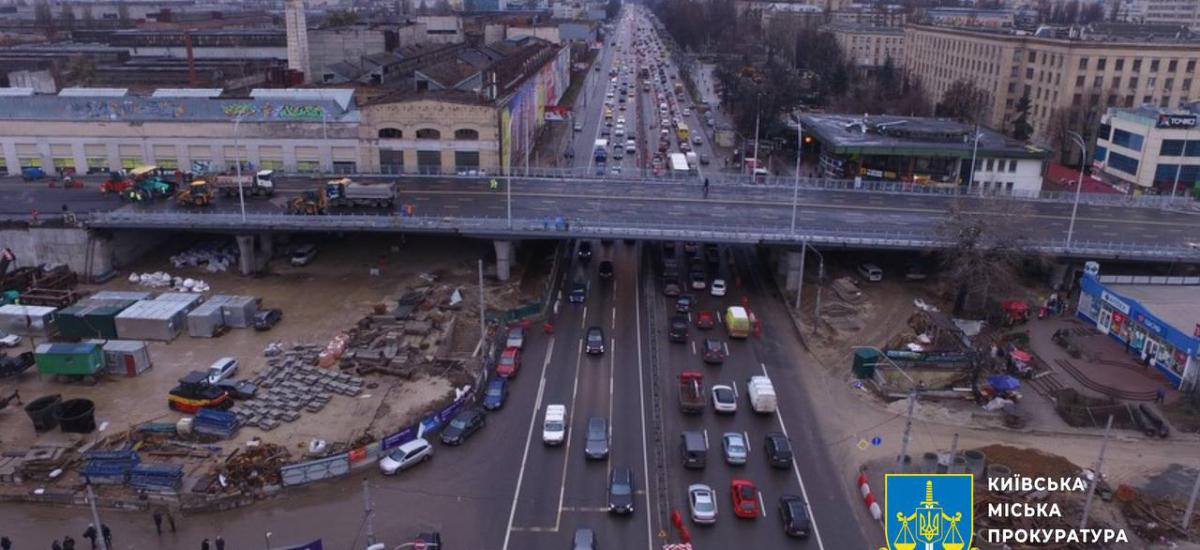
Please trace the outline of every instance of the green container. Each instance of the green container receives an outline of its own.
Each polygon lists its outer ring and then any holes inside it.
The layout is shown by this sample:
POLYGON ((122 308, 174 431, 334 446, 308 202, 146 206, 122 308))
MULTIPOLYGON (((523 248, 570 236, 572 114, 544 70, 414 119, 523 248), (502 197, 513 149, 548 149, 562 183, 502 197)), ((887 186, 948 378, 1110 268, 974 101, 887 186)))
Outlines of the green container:
POLYGON ((118 339, 115 322, 115 316, 124 310, 135 302, 131 300, 89 300, 61 309, 54 313, 55 322, 61 337, 69 339, 118 339))
POLYGON ((53 344, 42 344, 37 347, 35 353, 35 362, 40 373, 45 374, 68 375, 93 375, 104 367, 104 354, 100 345, 92 343, 55 343, 53 344))
POLYGON ((874 377, 875 367, 880 360, 880 356, 874 349, 860 349, 855 350, 852 369, 854 376, 859 379, 867 379, 874 377))

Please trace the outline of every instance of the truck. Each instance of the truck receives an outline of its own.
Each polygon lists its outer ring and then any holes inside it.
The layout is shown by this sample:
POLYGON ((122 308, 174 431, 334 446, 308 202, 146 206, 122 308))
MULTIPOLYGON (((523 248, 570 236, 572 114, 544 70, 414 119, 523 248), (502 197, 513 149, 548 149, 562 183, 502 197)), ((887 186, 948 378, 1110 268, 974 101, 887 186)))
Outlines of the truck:
POLYGON ((356 182, 347 177, 328 181, 325 186, 325 196, 330 207, 363 207, 390 208, 394 206, 396 194, 396 183, 369 183, 356 182))
POLYGON ((703 373, 696 371, 684 371, 679 376, 679 403, 681 412, 689 414, 695 414, 700 413, 704 410, 705 398, 703 383, 703 373))
POLYGON ((102 194, 113 193, 122 193, 132 186, 132 182, 121 173, 116 171, 110 171, 109 176, 100 186, 100 190, 102 194))
POLYGON ((220 193, 225 197, 230 198, 239 196, 239 181, 241 185, 241 192, 243 196, 262 197, 271 197, 274 193, 273 170, 261 170, 253 174, 244 174, 240 176, 227 173, 211 175, 206 179, 213 187, 215 191, 220 193))
POLYGON ((551 404, 546 406, 543 429, 543 441, 546 446, 556 446, 560 445, 564 442, 566 435, 566 410, 565 405, 559 404, 551 404))
POLYGON ((608 152, 608 140, 604 139, 596 139, 594 145, 594 159, 596 163, 606 163, 608 152))
POLYGON ((670 153, 668 158, 672 175, 678 176, 683 175, 687 175, 690 171, 687 159, 685 155, 681 153, 670 153))
POLYGON ((195 180, 186 187, 176 193, 176 202, 181 206, 207 206, 211 204, 213 197, 213 193, 209 183, 204 180, 195 180))
POLYGON ((750 321, 748 312, 744 307, 738 306, 732 306, 726 309, 724 320, 727 332, 731 338, 747 338, 750 333, 750 321))
POLYGON ((746 393, 752 409, 757 413, 763 414, 774 413, 777 409, 777 399, 773 384, 767 376, 758 375, 749 377, 746 384, 747 388, 746 393))
POLYGON ((685 155, 686 160, 691 171, 697 171, 700 165, 697 153, 694 151, 688 151, 685 155))

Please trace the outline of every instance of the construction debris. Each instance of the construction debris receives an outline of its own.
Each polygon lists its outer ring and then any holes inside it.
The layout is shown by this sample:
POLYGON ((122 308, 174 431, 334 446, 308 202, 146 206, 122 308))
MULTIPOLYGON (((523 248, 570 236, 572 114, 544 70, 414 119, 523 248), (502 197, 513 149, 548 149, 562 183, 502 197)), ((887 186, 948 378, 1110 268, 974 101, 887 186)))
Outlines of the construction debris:
POLYGON ((133 273, 128 277, 129 282, 135 284, 152 288, 168 288, 180 292, 206 292, 212 289, 210 285, 203 280, 173 276, 165 272, 161 272, 139 274, 133 273))
POLYGON ((269 485, 278 485, 280 481, 279 473, 281 467, 289 462, 290 452, 283 446, 253 440, 243 448, 237 449, 217 471, 218 482, 221 487, 238 489, 244 491, 259 489, 269 485))
POLYGON ((231 240, 220 240, 200 243, 185 251, 171 256, 170 261, 175 268, 205 266, 208 272, 225 272, 238 261, 239 251, 235 242, 231 240))

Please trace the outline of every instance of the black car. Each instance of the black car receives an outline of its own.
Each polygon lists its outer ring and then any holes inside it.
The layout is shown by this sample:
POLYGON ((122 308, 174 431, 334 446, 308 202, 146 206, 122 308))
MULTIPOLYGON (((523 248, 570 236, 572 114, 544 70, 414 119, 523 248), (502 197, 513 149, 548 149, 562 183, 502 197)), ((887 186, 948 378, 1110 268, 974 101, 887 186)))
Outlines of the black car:
POLYGON ((668 337, 669 341, 679 343, 686 343, 688 334, 688 318, 682 315, 675 315, 670 318, 668 330, 668 337))
POLYGON ((676 301, 675 308, 678 313, 689 313, 693 304, 693 299, 691 295, 679 295, 676 301))
POLYGON ((634 510, 634 480, 632 470, 628 467, 616 467, 611 470, 608 493, 608 508, 611 513, 622 514, 632 514, 634 510))
POLYGON ((598 272, 599 276, 603 279, 609 279, 613 278, 614 274, 614 263, 610 260, 601 261, 598 267, 598 272))
POLYGON ((264 309, 255 313, 253 317, 253 324, 256 331, 264 331, 269 330, 281 321, 282 317, 282 309, 264 309))
POLYGON ((725 356, 725 351, 723 342, 711 338, 707 338, 703 340, 702 355, 703 362, 707 364, 719 365, 723 363, 725 356))
POLYGON ((588 329, 585 340, 585 352, 590 355, 595 354, 599 355, 605 353, 605 339, 602 327, 594 326, 588 329))
POLYGON ((609 431, 607 419, 602 417, 592 417, 588 419, 585 441, 585 458, 595 460, 602 460, 607 458, 609 454, 609 431))
POLYGON ((592 249, 592 245, 590 241, 584 241, 579 244, 577 252, 577 256, 580 261, 585 263, 591 260, 593 250, 592 249))
POLYGON ((779 510, 785 533, 790 536, 806 538, 811 528, 811 524, 805 501, 798 495, 784 495, 779 498, 779 510))
POLYGON ((587 291, 587 287, 585 283, 581 282, 575 282, 572 286, 568 294, 568 299, 569 303, 583 303, 586 301, 587 291))
POLYGON ((788 468, 792 466, 793 454, 788 437, 780 432, 768 432, 765 437, 765 448, 770 466, 777 468, 788 468))
POLYGON ((474 433, 486 424, 486 418, 483 412, 476 409, 467 409, 459 412, 449 421, 443 430, 440 437, 443 444, 450 445, 460 445, 474 433))

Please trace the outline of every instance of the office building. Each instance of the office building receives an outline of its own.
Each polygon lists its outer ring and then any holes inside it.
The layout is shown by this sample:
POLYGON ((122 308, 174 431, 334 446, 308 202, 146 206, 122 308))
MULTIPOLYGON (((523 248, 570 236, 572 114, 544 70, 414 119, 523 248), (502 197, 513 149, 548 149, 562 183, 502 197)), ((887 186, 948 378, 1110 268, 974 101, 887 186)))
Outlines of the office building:
POLYGON ((904 30, 899 27, 882 27, 847 24, 832 24, 826 29, 833 34, 843 55, 858 68, 874 68, 882 66, 890 58, 897 67, 903 62, 904 50, 904 30))
POLYGON ((1097 168, 1100 177, 1124 189, 1136 192, 1170 194, 1173 190, 1181 194, 1190 194, 1196 191, 1200 176, 1200 130, 1197 126, 1200 104, 1193 103, 1181 109, 1166 109, 1150 106, 1131 109, 1111 107, 1104 115, 1098 129, 1092 164, 1097 168))

